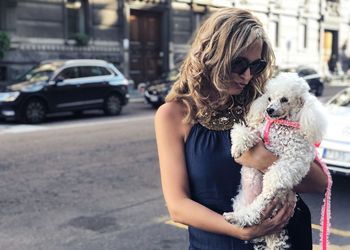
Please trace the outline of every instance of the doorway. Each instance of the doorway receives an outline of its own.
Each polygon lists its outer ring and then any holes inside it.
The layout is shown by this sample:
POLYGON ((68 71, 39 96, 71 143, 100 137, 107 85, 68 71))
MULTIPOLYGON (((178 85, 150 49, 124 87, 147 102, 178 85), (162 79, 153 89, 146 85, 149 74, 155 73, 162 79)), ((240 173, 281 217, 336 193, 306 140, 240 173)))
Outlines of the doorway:
POLYGON ((130 27, 130 76, 135 83, 135 88, 141 82, 158 79, 162 71, 161 42, 161 13, 155 12, 136 10, 131 10, 129 23, 130 27))
POLYGON ((323 59, 324 63, 328 65, 328 68, 331 73, 337 73, 338 51, 338 31, 334 30, 325 30, 324 35, 323 59))

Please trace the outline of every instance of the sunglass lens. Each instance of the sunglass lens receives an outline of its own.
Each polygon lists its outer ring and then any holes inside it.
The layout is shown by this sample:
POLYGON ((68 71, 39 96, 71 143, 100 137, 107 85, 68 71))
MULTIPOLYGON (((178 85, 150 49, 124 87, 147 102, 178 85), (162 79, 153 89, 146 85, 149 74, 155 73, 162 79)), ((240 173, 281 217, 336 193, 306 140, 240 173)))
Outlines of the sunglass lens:
POLYGON ((250 68, 252 76, 253 75, 257 75, 261 73, 265 68, 267 64, 266 61, 262 60, 258 60, 250 64, 250 68))
POLYGON ((249 66, 249 61, 247 59, 243 58, 236 58, 236 59, 232 61, 231 66, 231 72, 234 73, 243 74, 249 66))

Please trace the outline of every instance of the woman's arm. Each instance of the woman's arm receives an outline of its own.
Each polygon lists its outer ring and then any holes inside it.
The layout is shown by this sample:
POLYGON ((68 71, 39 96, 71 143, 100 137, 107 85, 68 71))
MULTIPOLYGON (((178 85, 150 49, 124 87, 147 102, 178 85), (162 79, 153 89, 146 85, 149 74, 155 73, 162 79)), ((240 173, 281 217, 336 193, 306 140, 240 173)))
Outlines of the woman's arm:
POLYGON ((302 193, 311 192, 318 192, 322 193, 325 192, 327 185, 327 177, 322 170, 321 166, 315 161, 311 163, 310 169, 308 173, 299 185, 295 187, 295 191, 298 192, 302 193))
POLYGON ((279 158, 273 154, 265 148, 263 141, 261 141, 258 143, 253 147, 242 154, 239 158, 235 159, 236 161, 242 165, 247 166, 258 169, 262 172, 265 172, 269 166, 270 166, 279 158))
MULTIPOLYGON (((273 154, 265 148, 264 143, 261 141, 251 149, 242 154, 242 156, 235 160, 242 165, 253 167, 265 173, 266 169, 271 165, 279 158, 273 154)), ((323 172, 320 166, 315 162, 311 162, 310 169, 308 173, 301 182, 295 189, 296 192, 324 192, 326 188, 327 182, 327 176, 323 172)))
MULTIPOLYGON (((280 231, 291 215, 292 211, 290 207, 284 207, 273 219, 265 219, 261 225, 242 229, 227 222, 223 216, 190 199, 190 193, 187 172, 185 162, 184 143, 186 135, 189 130, 187 126, 182 123, 183 109, 181 105, 177 103, 167 103, 158 109, 155 119, 155 126, 160 168, 163 193, 172 220, 181 223, 208 231, 227 235, 246 240, 275 232, 280 231)), ((266 213, 266 218, 268 218, 270 212, 276 204, 271 204, 266 213)))

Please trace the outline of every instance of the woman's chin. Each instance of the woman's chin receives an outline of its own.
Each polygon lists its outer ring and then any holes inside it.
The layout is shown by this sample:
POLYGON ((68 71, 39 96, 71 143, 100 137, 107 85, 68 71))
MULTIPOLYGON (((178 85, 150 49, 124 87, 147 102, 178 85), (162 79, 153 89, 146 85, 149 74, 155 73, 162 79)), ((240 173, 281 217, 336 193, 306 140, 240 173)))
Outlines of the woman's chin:
POLYGON ((241 93, 243 89, 234 88, 230 88, 229 90, 228 88, 228 93, 233 96, 241 94, 241 93))

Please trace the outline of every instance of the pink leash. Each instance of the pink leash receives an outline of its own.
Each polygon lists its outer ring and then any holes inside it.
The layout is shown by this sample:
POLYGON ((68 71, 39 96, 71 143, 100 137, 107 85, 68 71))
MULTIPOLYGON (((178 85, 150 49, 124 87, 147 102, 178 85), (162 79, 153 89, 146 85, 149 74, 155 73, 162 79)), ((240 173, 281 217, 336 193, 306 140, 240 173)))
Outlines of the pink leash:
POLYGON ((318 162, 327 178, 327 187, 325 195, 323 202, 323 205, 321 215, 321 226, 322 230, 320 234, 321 242, 320 242, 322 249, 322 250, 326 250, 329 243, 330 224, 331 210, 330 202, 331 196, 332 179, 329 170, 327 166, 321 159, 318 154, 317 149, 316 152, 316 156, 315 160, 318 162))
MULTIPOLYGON (((330 215, 331 211, 330 204, 331 195, 332 179, 329 171, 327 166, 321 159, 318 154, 317 150, 315 150, 316 154, 315 160, 318 162, 322 169, 322 170, 327 177, 327 187, 323 201, 320 225, 321 223, 320 244, 323 250, 327 250, 329 242, 330 220, 330 215)), ((270 128, 273 123, 276 123, 291 127, 300 128, 300 124, 297 122, 293 122, 280 119, 273 119, 266 115, 265 117, 266 123, 264 129, 264 141, 267 146, 270 143, 269 138, 269 134, 270 128)), ((321 143, 316 143, 315 146, 318 147, 321 143)))

